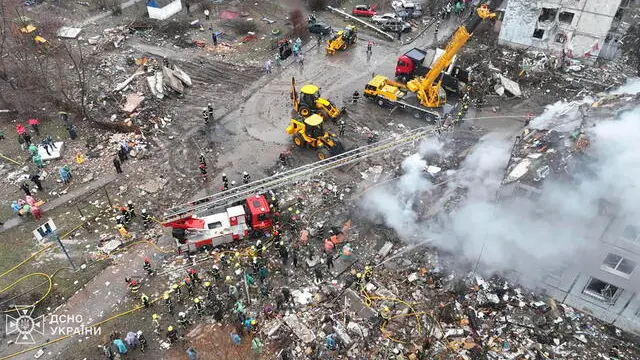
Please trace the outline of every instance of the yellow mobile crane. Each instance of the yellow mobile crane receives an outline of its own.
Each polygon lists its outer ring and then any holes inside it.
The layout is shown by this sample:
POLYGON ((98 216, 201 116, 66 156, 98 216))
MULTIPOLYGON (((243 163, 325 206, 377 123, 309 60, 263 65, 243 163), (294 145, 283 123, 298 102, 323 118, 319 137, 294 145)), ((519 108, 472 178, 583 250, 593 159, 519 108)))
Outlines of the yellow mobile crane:
POLYGON ((495 18, 496 14, 491 12, 486 4, 482 4, 454 33, 443 54, 424 77, 417 77, 410 81, 405 86, 380 75, 376 75, 366 86, 363 92, 364 96, 374 100, 381 106, 393 106, 413 110, 416 118, 424 116, 433 120, 438 119, 441 115, 428 109, 441 107, 446 101, 446 94, 442 86, 442 72, 450 65, 453 58, 472 36, 473 32, 483 19, 495 18), (405 96, 409 92, 415 93, 418 104, 410 104, 405 96))
POLYGON ((415 93, 422 106, 432 108, 442 106, 446 100, 446 96, 441 86, 442 82, 441 76, 441 72, 449 66, 453 58, 472 36, 473 32, 483 19, 492 18, 496 18, 496 13, 491 12, 486 4, 482 4, 476 11, 474 15, 469 17, 465 23, 459 27, 453 35, 445 50, 444 54, 439 58, 424 78, 419 77, 412 80, 407 83, 407 87, 411 92, 415 93))

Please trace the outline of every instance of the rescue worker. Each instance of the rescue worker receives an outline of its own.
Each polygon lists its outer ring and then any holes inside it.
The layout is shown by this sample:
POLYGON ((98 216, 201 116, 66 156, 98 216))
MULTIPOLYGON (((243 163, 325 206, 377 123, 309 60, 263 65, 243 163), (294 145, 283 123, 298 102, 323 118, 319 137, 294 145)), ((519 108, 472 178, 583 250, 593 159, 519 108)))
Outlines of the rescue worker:
POLYGON ((208 109, 205 107, 202 112, 203 119, 206 125, 207 123, 208 125, 209 117, 208 109))
POLYGON ((207 108, 208 117, 208 121, 213 121, 214 119, 213 117, 214 109, 211 103, 208 103, 207 108))
POLYGON ((362 288, 363 284, 363 277, 362 273, 358 272, 356 275, 356 282, 357 288, 362 288))
POLYGON ((357 104, 358 101, 360 96, 359 92, 357 90, 355 91, 354 92, 352 96, 353 104, 357 104))
POLYGON ((371 55, 372 53, 372 48, 373 42, 370 40, 368 40, 367 47, 367 54, 371 55))
POLYGON ((199 164, 198 168, 199 166, 200 173, 203 179, 203 182, 205 182, 207 178, 207 166, 204 164, 199 164))
POLYGON ((385 306, 384 305, 382 309, 379 313, 380 326, 384 328, 387 324, 390 319, 390 311, 389 307, 385 306))
POLYGON ((167 306, 169 314, 173 314, 173 304, 172 304, 170 296, 168 292, 165 292, 163 296, 164 304, 167 306))
POLYGON ((463 115, 464 115, 462 111, 459 111, 457 115, 456 126, 459 127, 463 124, 462 123, 463 115))
POLYGON ((234 188, 236 186, 236 182, 235 181, 231 181, 231 188, 234 188))
POLYGON ((127 207, 121 207, 121 215, 122 215, 124 219, 124 223, 127 224, 131 221, 131 213, 129 212, 127 207))
POLYGON ((145 229, 149 227, 148 226, 151 220, 149 215, 147 214, 146 209, 142 209, 141 213, 141 217, 143 221, 143 225, 145 229))
POLYGON ((340 137, 344 137, 345 131, 345 122, 342 120, 340 120, 339 125, 339 135, 340 137))
POLYGON ((24 192, 26 196, 31 196, 31 193, 29 187, 25 182, 21 183, 20 187, 24 192))
POLYGON ((189 278, 195 283, 196 282, 200 283, 201 281, 201 279, 199 277, 198 272, 193 268, 189 268, 188 271, 189 278))
POLYGON ((281 246, 279 250, 279 253, 281 257, 284 266, 285 265, 286 265, 288 261, 289 253, 286 247, 285 246, 281 246))
POLYGON ((189 325, 189 321, 187 317, 185 312, 179 312, 178 315, 178 323, 185 328, 189 325))
POLYGON ((137 293, 139 290, 140 286, 136 280, 134 279, 129 278, 125 278, 125 280, 128 284, 128 286, 131 292, 133 293, 137 293))
POLYGON ((178 338, 177 330, 172 327, 174 326, 169 326, 167 329, 167 333, 166 335, 168 340, 170 344, 175 344, 173 343, 177 342, 178 338))
POLYGON ((177 300, 177 301, 181 302, 181 289, 179 285, 180 284, 173 284, 172 286, 172 290, 176 296, 177 300))
POLYGON ((284 151, 279 154, 279 158, 280 164, 284 167, 288 166, 287 165, 287 159, 284 151))
POLYGON ((150 261, 148 258, 145 258, 144 261, 143 268, 148 274, 149 275, 153 275, 154 273, 154 271, 151 266, 150 261))
POLYGON ((132 217, 136 217, 135 211, 135 207, 131 200, 130 199, 127 203, 127 210, 129 213, 131 218, 132 217))
POLYGON ((283 287, 281 290, 281 292, 283 296, 285 302, 292 305, 295 305, 290 291, 287 287, 283 287))
POLYGON ((141 294, 141 301, 145 308, 149 308, 150 305, 149 298, 145 293, 141 294))
POLYGON ((226 174, 224 172, 222 175, 222 180, 223 184, 228 184, 228 178, 226 174))
POLYGON ((206 159, 204 154, 202 153, 200 153, 199 158, 199 162, 200 164, 204 164, 206 167, 207 163, 206 165, 206 159))
POLYGON ((323 279, 323 275, 322 272, 319 267, 315 267, 317 268, 314 268, 315 279, 315 283, 318 284, 322 283, 323 279))
POLYGON ((218 265, 214 264, 212 268, 212 275, 216 283, 219 281, 220 275, 220 271, 218 265))
POLYGON ((195 298, 194 299, 194 304, 195 308, 198 313, 198 314, 202 315, 204 311, 204 308, 199 298, 197 297, 195 298))
POLYGON ((206 280, 203 284, 203 287, 207 296, 207 299, 209 299, 213 298, 214 294, 213 293, 213 288, 211 282, 207 281, 206 280))
POLYGON ((140 350, 143 354, 147 343, 147 341, 141 330, 138 330, 136 336, 137 334, 137 338, 140 345, 140 350))
POLYGON ((373 269, 371 266, 367 265, 364 269, 363 276, 365 282, 370 282, 372 279, 373 273, 373 269))
POLYGON ((187 289, 189 296, 193 296, 193 284, 189 278, 185 278, 183 281, 184 285, 188 288, 187 289))
POLYGON ((119 159, 116 157, 113 158, 113 163, 116 170, 117 174, 119 174, 123 172, 121 167, 121 163, 119 159))
POLYGON ((334 266, 334 260, 332 254, 328 253, 330 254, 327 254, 326 263, 327 263, 327 267, 329 270, 333 268, 334 266))
POLYGON ((244 184, 248 184, 250 181, 250 176, 247 172, 243 172, 243 182, 244 184))
POLYGON ((160 323, 159 325, 160 316, 158 314, 154 313, 153 315, 152 313, 152 323, 154 327, 154 332, 157 333, 159 332, 160 323))
POLYGON ((440 26, 440 20, 437 20, 435 25, 434 36, 437 39, 440 26))
POLYGON ((163 60, 163 66, 165 67, 169 67, 169 62, 167 57, 165 57, 167 56, 163 57, 162 62, 163 60))

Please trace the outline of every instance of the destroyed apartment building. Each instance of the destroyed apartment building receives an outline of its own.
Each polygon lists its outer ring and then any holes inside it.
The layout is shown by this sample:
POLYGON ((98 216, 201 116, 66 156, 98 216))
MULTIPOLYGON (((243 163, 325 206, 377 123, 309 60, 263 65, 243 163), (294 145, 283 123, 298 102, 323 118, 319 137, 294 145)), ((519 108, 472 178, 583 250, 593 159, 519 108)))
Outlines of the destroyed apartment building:
MULTIPOLYGON (((559 219, 554 230, 562 229, 571 234, 572 240, 581 247, 589 247, 586 258, 576 253, 573 259, 559 269, 550 269, 536 284, 542 291, 562 303, 592 315, 625 331, 640 334, 640 298, 637 287, 640 276, 638 269, 640 262, 640 229, 636 219, 632 219, 607 199, 596 198, 599 205, 589 223, 566 223, 559 219)), ((592 176, 590 162, 594 160, 587 154, 590 143, 587 129, 594 126, 596 116, 584 114, 602 104, 603 98, 597 102, 587 101, 569 103, 565 112, 556 119, 557 124, 540 124, 535 121, 516 139, 499 195, 500 202, 530 200, 540 213, 544 211, 549 192, 545 186, 550 182, 578 186, 578 176, 592 176)), ((523 281, 528 275, 515 273, 512 280, 523 281)), ((618 110, 616 119, 599 121, 614 121, 626 111, 618 110)), ((603 99, 623 103, 618 99, 603 99)), ((634 97, 626 97, 627 104, 634 97)))
POLYGON ((550 0, 540 1, 518 0, 509 0, 506 4, 499 40, 499 44, 521 48, 535 48, 558 55, 579 59, 589 62, 601 57, 612 59, 617 55, 617 44, 609 34, 620 26, 624 10, 629 6, 630 0, 613 0, 609 1, 587 0, 550 0))

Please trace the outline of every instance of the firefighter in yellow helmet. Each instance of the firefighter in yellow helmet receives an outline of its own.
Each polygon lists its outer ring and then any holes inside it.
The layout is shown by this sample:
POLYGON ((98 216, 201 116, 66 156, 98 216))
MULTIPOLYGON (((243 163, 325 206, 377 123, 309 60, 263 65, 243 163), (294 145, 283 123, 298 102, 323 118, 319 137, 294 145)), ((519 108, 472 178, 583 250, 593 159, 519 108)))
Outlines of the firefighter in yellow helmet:
POLYGON ((198 297, 197 297, 193 299, 194 303, 194 306, 198 313, 201 314, 203 313, 204 309, 204 307, 202 303, 198 297))
POLYGON ((173 343, 177 342, 178 338, 177 330, 172 326, 168 326, 166 335, 168 340, 170 344, 175 344, 173 343))

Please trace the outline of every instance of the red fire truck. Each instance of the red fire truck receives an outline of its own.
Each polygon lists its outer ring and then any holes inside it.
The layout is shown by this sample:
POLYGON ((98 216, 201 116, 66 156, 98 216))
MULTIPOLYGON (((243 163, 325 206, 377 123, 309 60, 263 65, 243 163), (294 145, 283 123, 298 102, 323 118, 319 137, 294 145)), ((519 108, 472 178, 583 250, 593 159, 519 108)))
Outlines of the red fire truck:
POLYGON ((172 234, 176 242, 179 253, 209 250, 217 246, 250 237, 259 237, 271 231, 273 224, 269 203, 263 195, 253 195, 239 204, 229 207, 223 212, 202 216, 197 216, 190 214, 180 219, 164 223, 163 226, 172 228, 172 234))

